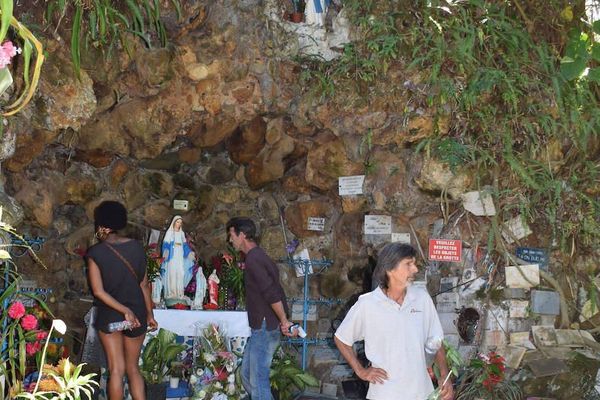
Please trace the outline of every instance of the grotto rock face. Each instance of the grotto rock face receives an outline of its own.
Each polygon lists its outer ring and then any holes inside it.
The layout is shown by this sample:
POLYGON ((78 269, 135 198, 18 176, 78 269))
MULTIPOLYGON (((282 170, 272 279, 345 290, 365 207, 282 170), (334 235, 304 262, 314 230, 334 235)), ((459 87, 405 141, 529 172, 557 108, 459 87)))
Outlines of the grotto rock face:
MULTIPOLYGON (((325 276, 312 278, 311 296, 348 297, 363 291, 364 276, 369 275, 368 256, 375 246, 362 235, 365 214, 392 215, 394 232, 410 232, 412 226, 422 244, 426 241, 439 214, 438 194, 445 190, 454 199, 471 187, 472 180, 465 171, 454 171, 439 162, 414 154, 410 144, 436 131, 445 132, 441 121, 434 126, 433 112, 414 110, 404 115, 409 97, 400 87, 365 106, 349 107, 342 90, 340 102, 322 101, 300 82, 300 69, 292 57, 300 52, 294 31, 281 26, 289 23, 278 17, 277 28, 264 19, 275 2, 236 2, 217 0, 207 6, 186 4, 180 21, 171 10, 164 10, 171 42, 167 48, 146 48, 131 36, 131 58, 115 50, 114 57, 106 58, 94 48, 82 55, 81 77, 75 77, 69 56, 53 38, 44 38, 51 55, 44 67, 40 87, 30 105, 10 123, 10 135, 5 135, 1 144, 3 190, 0 195, 5 221, 18 225, 21 231, 47 239, 40 255, 51 268, 42 270, 27 256, 18 259, 24 273, 53 288, 60 312, 72 313, 73 321, 80 321, 82 309, 67 310, 66 304, 76 297, 89 295, 79 253, 93 243, 93 210, 103 199, 120 200, 128 207, 131 234, 144 241, 152 228, 164 231, 175 213, 183 215, 185 230, 194 242, 198 255, 206 264, 211 257, 227 249, 224 225, 233 215, 254 217, 260 228, 262 246, 277 260, 286 259, 286 242, 296 237, 315 259, 327 258, 334 263, 325 276), (366 175, 363 195, 338 196, 339 176, 366 175), (306 228, 309 217, 325 218, 324 231, 311 231, 306 228), (187 200, 188 210, 174 210, 174 200, 187 200)), ((281 271, 288 297, 300 296, 303 282, 284 263, 281 271)), ((337 46, 349 36, 341 30, 326 39, 337 46)), ((349 28, 347 17, 342 13, 332 26, 349 28)))
POLYGON ((93 115, 97 103, 93 88, 93 81, 82 68, 79 78, 74 75, 73 66, 69 59, 69 54, 62 51, 56 43, 51 43, 50 48, 50 55, 44 65, 44 72, 40 81, 38 93, 38 106, 31 113, 33 123, 36 128, 54 131, 70 128, 77 130, 93 115))

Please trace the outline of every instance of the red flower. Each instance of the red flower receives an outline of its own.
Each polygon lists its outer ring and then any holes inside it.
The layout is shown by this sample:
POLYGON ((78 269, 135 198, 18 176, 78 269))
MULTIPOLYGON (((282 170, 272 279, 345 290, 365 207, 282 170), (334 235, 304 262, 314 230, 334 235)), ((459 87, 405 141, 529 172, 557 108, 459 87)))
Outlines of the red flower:
POLYGON ((36 354, 37 352, 41 350, 41 343, 38 341, 31 343, 26 343, 26 351, 27 355, 32 356, 36 354))
POLYGON ((204 304, 203 308, 209 310, 214 310, 218 309, 218 305, 217 305, 210 303, 206 303, 208 304, 204 304))
POLYGON ((8 310, 8 314, 10 318, 15 319, 19 319, 25 315, 25 309, 24 305, 20 302, 17 301, 12 304, 11 305, 8 310))
POLYGON ((151 249, 156 249, 158 246, 158 244, 156 243, 152 243, 147 246, 151 249))
POLYGON ((188 308, 188 306, 182 303, 178 303, 174 305, 173 304, 172 308, 180 310, 187 310, 188 308))
POLYGON ((22 328, 28 331, 30 331, 36 329, 38 325, 38 321, 36 317, 34 315, 28 314, 22 318, 21 323, 22 328))
POLYGON ((42 340, 47 338, 48 334, 48 332, 44 331, 39 331, 38 333, 37 331, 36 338, 38 340, 42 340))
POLYGON ((228 376, 227 372, 225 367, 221 367, 215 370, 215 379, 219 381, 226 381, 228 376))

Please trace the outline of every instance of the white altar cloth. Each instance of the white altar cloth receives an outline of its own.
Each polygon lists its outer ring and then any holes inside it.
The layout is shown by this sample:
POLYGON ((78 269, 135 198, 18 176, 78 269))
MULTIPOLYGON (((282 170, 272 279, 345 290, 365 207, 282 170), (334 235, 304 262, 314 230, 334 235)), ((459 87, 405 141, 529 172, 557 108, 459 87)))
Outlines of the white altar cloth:
POLYGON ((249 337, 251 334, 246 311, 205 311, 166 309, 153 309, 154 316, 160 328, 164 328, 173 332, 180 336, 196 336, 196 324, 201 323, 216 323, 222 326, 229 337, 249 337))

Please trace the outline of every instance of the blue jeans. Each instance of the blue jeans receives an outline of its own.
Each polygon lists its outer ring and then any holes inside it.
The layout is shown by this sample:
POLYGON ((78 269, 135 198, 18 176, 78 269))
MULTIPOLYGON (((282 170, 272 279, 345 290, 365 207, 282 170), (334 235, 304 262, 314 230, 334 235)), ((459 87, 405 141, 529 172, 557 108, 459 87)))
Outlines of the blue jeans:
POLYGON ((243 357, 241 368, 241 372, 242 384, 250 396, 251 400, 272 400, 269 375, 272 359, 280 341, 280 331, 277 329, 270 331, 266 329, 266 323, 264 320, 260 329, 251 329, 251 335, 245 347, 243 357))

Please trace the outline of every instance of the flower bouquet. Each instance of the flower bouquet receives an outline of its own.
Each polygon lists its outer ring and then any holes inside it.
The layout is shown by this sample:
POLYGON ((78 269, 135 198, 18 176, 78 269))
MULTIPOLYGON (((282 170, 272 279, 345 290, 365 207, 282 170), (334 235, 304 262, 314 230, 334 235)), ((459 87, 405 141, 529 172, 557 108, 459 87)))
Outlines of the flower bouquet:
POLYGON ((147 266, 146 270, 148 279, 149 282, 153 282, 160 274, 160 270, 163 259, 159 252, 157 243, 151 243, 151 244, 144 246, 146 255, 147 266))
POLYGON ((241 254, 230 245, 228 251, 222 254, 223 267, 222 272, 224 289, 227 290, 229 299, 225 305, 225 308, 230 309, 236 309, 238 305, 242 305, 245 304, 245 295, 244 274, 245 264, 241 258, 241 254))
POLYGON ((195 369, 194 374, 190 377, 190 381, 193 391, 192 399, 201 400, 232 400, 240 398, 240 391, 238 386, 235 381, 235 370, 237 366, 237 359, 235 355, 228 350, 227 342, 228 340, 222 329, 217 324, 210 324, 202 328, 198 338, 198 343, 195 343, 195 369))
MULTIPOLYGON (((2 354, 3 363, 0 366, 0 374, 6 378, 12 396, 20 392, 24 387, 22 380, 25 376, 30 365, 35 365, 35 360, 42 348, 42 344, 48 339, 48 332, 38 329, 38 320, 35 315, 29 313, 23 303, 15 300, 11 302, 6 311, 4 311, 0 317, 0 322, 3 327, 3 331, 0 335, 0 342, 7 344, 7 347, 3 349, 2 354)), ((7 293, 14 293, 15 286, 11 286, 0 296, 0 300, 7 293)))
POLYGON ((491 350, 488 354, 479 354, 478 357, 472 359, 467 369, 460 377, 460 383, 456 391, 456 400, 473 400, 477 399, 490 400, 520 400, 522 396, 519 386, 514 382, 505 378, 505 369, 504 358, 491 350))

